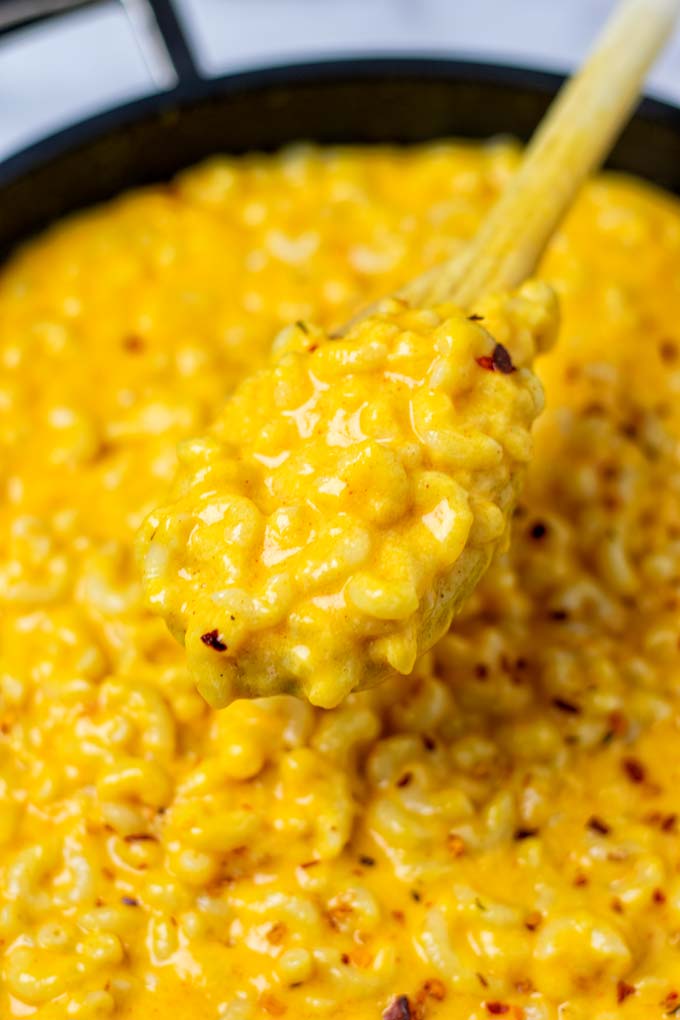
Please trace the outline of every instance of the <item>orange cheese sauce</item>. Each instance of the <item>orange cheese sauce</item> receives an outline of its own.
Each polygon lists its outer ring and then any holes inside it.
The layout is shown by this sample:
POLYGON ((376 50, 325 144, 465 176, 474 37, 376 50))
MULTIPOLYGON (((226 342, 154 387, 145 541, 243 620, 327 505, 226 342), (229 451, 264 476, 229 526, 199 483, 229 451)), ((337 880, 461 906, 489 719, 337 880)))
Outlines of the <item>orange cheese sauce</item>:
POLYGON ((408 150, 292 150, 279 156, 221 159, 57 226, 16 254, 0 276, 0 957, 0 1015, 3 1019, 147 1018, 395 1020, 609 1020, 672 1017, 680 1003, 680 766, 678 753, 680 529, 680 213, 675 200, 633 180, 602 178, 587 186, 540 270, 559 296, 563 324, 558 345, 536 363, 547 397, 508 552, 497 560, 448 635, 406 675, 324 711, 285 695, 211 710, 196 691, 181 648, 146 607, 132 543, 145 516, 164 501, 177 467, 176 445, 204 431, 242 378, 265 363, 276 332, 299 319, 328 330, 466 242, 517 164, 514 147, 446 144, 408 150))

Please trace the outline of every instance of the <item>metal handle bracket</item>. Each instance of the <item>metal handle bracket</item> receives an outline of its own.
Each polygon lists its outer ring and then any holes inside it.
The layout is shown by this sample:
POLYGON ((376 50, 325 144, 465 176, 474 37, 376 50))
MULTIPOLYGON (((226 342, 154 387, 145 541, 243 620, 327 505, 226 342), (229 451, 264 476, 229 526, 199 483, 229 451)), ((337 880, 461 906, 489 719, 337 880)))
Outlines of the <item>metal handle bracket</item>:
MULTIPOLYGON (((155 86, 161 91, 170 91, 201 79, 201 75, 183 24, 171 0, 117 0, 126 15, 145 64, 155 86)), ((0 35, 74 11, 100 3, 102 0, 0 0, 0 35)))

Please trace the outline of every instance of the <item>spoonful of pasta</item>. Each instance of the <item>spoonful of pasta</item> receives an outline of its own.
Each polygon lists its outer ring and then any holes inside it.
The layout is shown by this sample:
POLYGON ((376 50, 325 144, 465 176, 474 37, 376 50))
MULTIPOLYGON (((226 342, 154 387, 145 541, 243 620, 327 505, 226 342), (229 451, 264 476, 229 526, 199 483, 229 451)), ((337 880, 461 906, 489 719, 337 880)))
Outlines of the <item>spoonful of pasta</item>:
POLYGON ((527 149, 518 172, 464 253, 414 280, 334 334, 301 322, 284 329, 275 341, 269 365, 238 385, 207 434, 180 446, 178 476, 169 502, 148 517, 137 541, 148 603, 186 647, 191 674, 208 703, 220 708, 236 698, 294 693, 324 708, 336 706, 351 690, 373 685, 391 672, 410 673, 418 657, 439 639, 498 551, 508 542, 510 519, 531 452, 531 427, 543 404, 541 384, 531 369, 535 355, 550 346, 557 334, 557 302, 548 284, 530 279, 545 247, 585 178, 603 161, 636 102, 644 77, 675 22, 680 0, 624 0, 580 73, 564 87, 527 149))

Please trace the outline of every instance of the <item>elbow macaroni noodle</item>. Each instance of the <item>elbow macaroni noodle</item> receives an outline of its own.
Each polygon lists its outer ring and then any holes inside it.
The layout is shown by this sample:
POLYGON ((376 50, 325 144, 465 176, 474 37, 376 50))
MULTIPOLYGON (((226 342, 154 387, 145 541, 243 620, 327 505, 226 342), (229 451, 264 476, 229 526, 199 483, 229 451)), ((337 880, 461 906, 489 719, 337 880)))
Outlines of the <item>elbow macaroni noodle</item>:
MULTIPOLYGON (((560 344, 536 362, 548 403, 534 430, 535 449, 512 525, 512 537, 443 639, 403 675, 324 710, 289 696, 237 701, 216 712, 198 694, 180 647, 146 607, 133 552, 134 534, 166 496, 177 468, 176 447, 205 432, 241 379, 267 365, 270 338, 292 321, 318 322, 320 335, 464 244, 517 164, 514 146, 443 143, 415 149, 293 149, 276 156, 221 159, 58 225, 17 253, 0 275, 0 985, 0 1018, 11 1020, 129 1020, 173 1016, 180 1020, 395 1020, 613 1020, 651 1020, 675 1015, 680 1001, 680 760, 676 752, 679 702, 680 438, 680 213, 674 200, 636 181, 604 177, 589 184, 549 251, 540 274, 558 293, 562 317, 560 344)), ((490 344, 479 325, 511 348, 506 309, 486 307, 483 324, 460 323, 471 344, 490 344)), ((480 385, 515 385, 522 380, 480 371, 480 385)), ((309 336, 294 329, 284 343, 307 344, 309 336)))

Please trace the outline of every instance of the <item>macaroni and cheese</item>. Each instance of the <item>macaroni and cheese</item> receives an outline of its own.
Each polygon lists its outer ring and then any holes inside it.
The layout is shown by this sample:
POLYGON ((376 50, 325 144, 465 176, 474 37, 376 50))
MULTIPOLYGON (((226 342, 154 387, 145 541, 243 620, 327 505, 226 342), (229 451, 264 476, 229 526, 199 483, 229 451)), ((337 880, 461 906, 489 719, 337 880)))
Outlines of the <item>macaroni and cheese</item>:
POLYGON ((545 259, 540 276, 557 290, 562 318, 559 343, 535 364, 547 395, 507 551, 497 558, 448 633, 406 676, 394 676, 326 711, 289 696, 237 701, 216 712, 197 693, 181 648, 146 606, 132 545, 143 520, 166 498, 177 467, 177 445, 205 433, 241 380, 267 364, 272 336, 298 319, 326 332, 418 272, 460 250, 511 175, 519 157, 514 146, 444 143, 409 149, 293 149, 279 155, 216 159, 167 185, 146 189, 59 224, 15 254, 0 277, 0 1016, 13 1020, 153 1020, 171 1015, 178 1020, 490 1020, 662 1020, 680 1007, 680 759, 678 755, 680 548, 680 211, 674 199, 636 181, 605 176, 587 186, 545 259))

